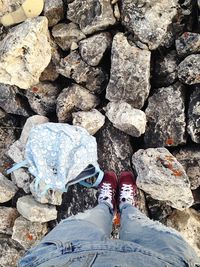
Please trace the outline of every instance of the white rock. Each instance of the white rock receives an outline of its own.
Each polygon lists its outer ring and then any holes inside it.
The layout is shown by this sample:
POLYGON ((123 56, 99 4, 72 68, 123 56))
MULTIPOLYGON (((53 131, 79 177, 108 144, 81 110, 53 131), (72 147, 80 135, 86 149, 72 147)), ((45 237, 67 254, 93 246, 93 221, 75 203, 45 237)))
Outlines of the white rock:
POLYGON ((32 128, 33 127, 39 124, 47 123, 50 120, 47 117, 38 115, 34 115, 34 116, 29 117, 26 122, 23 129, 19 140, 20 140, 23 145, 25 145, 28 139, 30 131, 32 128))
POLYGON ((48 22, 47 18, 41 16, 36 18, 26 20, 26 21, 19 25, 12 28, 8 34, 0 43, 0 77, 1 83, 16 85, 21 88, 27 89, 39 82, 39 78, 41 74, 50 62, 51 58, 51 47, 48 38, 49 38, 48 27, 48 22))
POLYGON ((47 232, 48 231, 47 224, 47 223, 30 222, 21 216, 20 217, 16 219, 14 224, 12 238, 22 245, 25 249, 29 249, 30 247, 39 243, 39 242, 44 236, 47 232))
POLYGON ((128 134, 135 137, 139 137, 141 135, 145 132, 146 122, 146 116, 144 112, 138 109, 132 108, 130 104, 124 102, 120 103, 117 103, 111 102, 107 105, 106 110, 106 115, 111 122, 113 123, 114 127, 115 127, 128 134))
POLYGON ((9 201, 14 196, 17 191, 17 188, 13 182, 9 180, 4 176, 0 173, 0 203, 3 203, 9 201))
POLYGON ((169 205, 177 209, 182 210, 192 205, 194 201, 190 188, 190 184, 189 179, 183 167, 169 151, 165 148, 150 148, 145 150, 141 149, 134 154, 132 158, 132 163, 137 175, 137 179, 136 181, 139 188, 150 194, 152 198, 159 200, 165 201, 169 205))
POLYGON ((11 178, 13 182, 17 185, 17 187, 21 188, 25 191, 23 192, 29 193, 30 191, 30 184, 32 180, 31 175, 28 171, 29 170, 23 169, 25 168, 21 168, 17 170, 16 170, 11 173, 11 178))
POLYGON ((28 195, 18 199, 17 204, 17 209, 20 214, 25 218, 33 222, 47 222, 53 220, 57 218, 57 214, 56 207, 54 206, 49 205, 45 204, 42 204, 36 201, 32 196, 28 195))
POLYGON ((7 154, 15 163, 16 161, 16 163, 24 160, 24 150, 25 148, 19 140, 16 141, 12 144, 7 152, 7 154))
POLYGON ((73 121, 73 125, 80 126, 84 128, 92 135, 93 135, 104 125, 105 121, 105 116, 101 114, 102 113, 95 109, 92 110, 87 112, 82 111, 73 113, 72 112, 73 121))
POLYGON ((11 235, 12 234, 12 230, 14 223, 14 222, 19 215, 19 214, 16 208, 4 207, 0 207, 0 233, 11 235))

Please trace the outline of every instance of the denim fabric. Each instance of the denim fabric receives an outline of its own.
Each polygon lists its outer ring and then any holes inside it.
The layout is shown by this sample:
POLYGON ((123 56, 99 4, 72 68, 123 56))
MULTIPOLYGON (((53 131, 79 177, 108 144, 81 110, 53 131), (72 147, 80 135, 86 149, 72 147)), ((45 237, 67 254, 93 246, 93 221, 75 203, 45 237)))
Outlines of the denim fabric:
POLYGON ((20 261, 18 267, 33 267, 37 266, 42 267, 101 267, 166 267, 194 267, 200 266, 200 261, 193 249, 182 238, 179 233, 172 229, 164 226, 157 222, 152 221, 135 208, 128 204, 120 207, 121 213, 121 221, 120 240, 113 240, 109 239, 111 231, 111 224, 113 216, 112 211, 106 203, 102 203, 93 209, 64 220, 57 226, 43 239, 39 245, 30 249, 20 261))

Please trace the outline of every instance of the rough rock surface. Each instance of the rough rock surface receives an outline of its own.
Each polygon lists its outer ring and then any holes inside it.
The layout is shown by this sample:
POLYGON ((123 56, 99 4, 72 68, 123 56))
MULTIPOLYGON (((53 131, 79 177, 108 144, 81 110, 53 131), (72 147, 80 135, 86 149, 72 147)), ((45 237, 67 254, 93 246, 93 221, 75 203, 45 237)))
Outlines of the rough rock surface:
POLYGON ((199 256, 200 256, 199 242, 200 242, 199 238, 200 218, 200 213, 196 211, 193 209, 187 209, 183 211, 174 210, 172 214, 168 217, 167 222, 167 226, 175 228, 176 230, 180 232, 180 233, 187 242, 192 246, 199 256))
POLYGON ((18 140, 16 141, 10 146, 8 152, 7 150, 7 155, 15 162, 17 163, 24 160, 24 150, 25 148, 23 144, 18 140))
POLYGON ((192 93, 190 97, 189 107, 188 112, 188 121, 187 130, 190 135, 192 139, 195 143, 200 143, 200 86, 197 86, 192 93))
POLYGON ((108 32, 101 32, 103 33, 96 34, 86 39, 79 42, 79 48, 80 54, 83 59, 87 64, 92 66, 96 66, 99 64, 103 57, 105 53, 111 46, 112 38, 110 33, 108 32))
POLYGON ((79 110, 88 111, 94 108, 99 104, 99 100, 98 97, 92 94, 86 89, 76 84, 73 84, 67 88, 63 89, 59 96, 57 100, 57 115, 59 122, 64 122, 70 120, 72 115, 72 112, 79 110))
POLYGON ((20 7, 22 3, 26 0, 1 0, 0 5, 0 16, 4 16, 3 15, 14 11, 20 7))
POLYGON ((105 117, 102 113, 95 109, 92 110, 87 112, 82 111, 73 113, 72 112, 73 121, 73 125, 79 126, 84 128, 92 135, 93 135, 104 125, 105 121, 105 117))
POLYGON ((28 249, 32 246, 38 244, 39 242, 42 238, 46 234, 48 230, 47 225, 47 223, 30 222, 21 216, 20 217, 16 219, 14 225, 13 230, 12 239, 15 240, 27 250, 28 249))
POLYGON ((200 83, 200 54, 192 54, 194 55, 190 55, 187 57, 179 64, 178 69, 178 77, 181 82, 189 85, 196 84, 200 83))
POLYGON ((17 87, 3 84, 0 84, 0 107, 5 111, 8 113, 25 116, 29 116, 29 115, 26 108, 25 107, 24 102, 17 87))
POLYGON ((106 121, 106 122, 102 128, 101 128, 97 134, 98 157, 98 161, 101 167, 104 171, 108 170, 112 170, 116 172, 118 175, 121 171, 130 170, 131 170, 131 163, 132 149, 129 136, 116 128, 112 125, 112 123, 107 120, 106 121))
POLYGON ((154 85, 159 88, 160 87, 166 87, 172 84, 176 81, 178 77, 177 73, 177 69, 179 62, 178 57, 177 59, 177 54, 175 50, 171 50, 166 56, 163 56, 161 53, 158 58, 157 56, 156 58, 154 71, 153 80, 154 85))
POLYGON ((191 188, 192 190, 197 189, 200 185, 200 150, 199 146, 193 145, 194 146, 190 146, 184 147, 178 150, 173 151, 172 153, 180 163, 181 163, 185 170, 187 175, 189 178, 191 184, 191 188))
POLYGON ((105 88, 106 76, 102 69, 99 67, 92 67, 86 64, 81 58, 77 51, 73 51, 66 57, 61 60, 60 65, 57 70, 60 74, 66 77, 74 80, 79 84, 85 87, 92 92, 96 92, 99 93, 105 88))
POLYGON ((15 171, 11 173, 11 178, 13 182, 14 183, 16 184, 18 188, 22 188, 24 192, 29 193, 30 193, 30 183, 32 182, 33 178, 28 171, 24 168, 19 168, 21 169, 15 170, 15 171))
POLYGON ((67 23, 62 23, 55 25, 52 30, 52 34, 56 43, 64 50, 68 50, 71 48, 72 44, 72 43, 76 43, 85 38, 86 38, 85 34, 79 29, 78 25, 77 25, 73 23, 65 24, 67 23))
POLYGON ((51 48, 50 44, 48 40, 48 20, 44 17, 36 17, 38 18, 29 19, 19 25, 12 28, 9 33, 0 43, 0 78, 1 82, 6 84, 15 85, 21 88, 26 89, 38 83, 40 75, 50 62, 51 56, 51 48))
POLYGON ((136 172, 137 176, 137 186, 141 189, 150 194, 152 198, 159 200, 165 201, 169 205, 177 209, 182 210, 192 205, 194 200, 190 188, 190 183, 188 178, 183 167, 169 151, 165 148, 150 148, 145 150, 141 149, 134 153, 132 160, 133 166, 136 172))
POLYGON ((153 96, 149 97, 147 109, 145 111, 148 121, 146 130, 145 135, 145 142, 146 146, 151 147, 173 146, 177 146, 179 144, 183 144, 186 142, 185 127, 186 126, 185 119, 185 107, 184 88, 181 84, 177 83, 173 85, 166 88, 161 88, 157 89, 153 96))
POLYGON ((177 1, 175 0, 171 0, 167 1, 163 0, 158 1, 152 0, 148 1, 141 0, 137 1, 127 0, 123 0, 121 7, 122 23, 126 26, 127 30, 134 34, 137 39, 148 46, 150 50, 156 49, 160 45, 164 39, 167 33, 168 26, 171 24, 173 19, 177 13, 177 7, 176 9, 177 1))
POLYGON ((17 191, 17 188, 13 182, 8 179, 0 173, 0 203, 3 203, 9 201, 14 196, 17 191))
POLYGON ((116 21, 113 14, 113 10, 111 5, 110 0, 74 0, 73 2, 68 4, 67 17, 70 20, 75 23, 79 25, 81 30, 87 35, 98 31, 101 30, 105 29, 111 25, 114 25, 116 21))
POLYGON ((45 116, 56 111, 56 100, 59 94, 60 90, 56 84, 53 84, 49 82, 42 82, 34 86, 29 90, 27 90, 26 95, 26 96, 31 107, 33 111, 34 111, 39 115, 41 115, 45 116))
POLYGON ((107 105, 106 110, 106 115, 111 122, 113 123, 114 127, 115 127, 128 134, 132 136, 137 137, 141 136, 145 131, 146 123, 146 116, 144 112, 138 109, 136 109, 132 108, 129 104, 124 102, 118 103, 113 103, 111 102, 107 105))
POLYGON ((106 90, 106 98, 111 101, 115 102, 122 101, 126 102, 130 104, 135 108, 139 108, 143 107, 145 101, 148 96, 150 88, 150 81, 149 83, 150 75, 150 60, 151 54, 149 51, 140 49, 135 46, 131 46, 126 38, 123 33, 119 33, 114 36, 112 47, 111 66, 111 71, 110 80, 106 90))
POLYGON ((48 23, 49 27, 56 25, 58 22, 64 18, 64 10, 63 1, 61 0, 45 0, 44 11, 44 16, 46 16, 48 20, 48 23))
POLYGON ((0 209, 0 219, 1 217, 0 224, 0 233, 11 235, 12 234, 12 230, 14 223, 14 222, 19 215, 16 208, 5 207, 1 206, 0 209))
POLYGON ((200 34, 198 33, 186 32, 180 36, 176 41, 176 49, 179 56, 184 57, 189 56, 187 55, 194 54, 200 52, 200 34))
POLYGON ((47 123, 50 120, 47 117, 38 115, 33 115, 35 116, 32 116, 27 119, 22 131, 19 141, 23 144, 21 145, 26 145, 26 143, 28 139, 31 128, 39 124, 47 123))
POLYGON ((31 195, 26 195, 28 196, 21 197, 18 199, 17 204, 17 209, 18 211, 23 217, 32 222, 42 222, 40 223, 47 222, 53 220, 57 218, 57 212, 55 206, 51 206, 46 204, 42 204, 36 201, 31 195))

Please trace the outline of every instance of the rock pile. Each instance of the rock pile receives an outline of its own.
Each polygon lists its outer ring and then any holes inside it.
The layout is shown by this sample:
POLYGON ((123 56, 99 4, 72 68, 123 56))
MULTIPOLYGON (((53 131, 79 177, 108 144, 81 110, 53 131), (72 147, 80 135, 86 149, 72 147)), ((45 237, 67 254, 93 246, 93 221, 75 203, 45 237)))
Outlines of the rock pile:
MULTIPOLYGON (((94 206, 96 202, 96 189, 84 189, 79 185, 72 186, 67 194, 49 191, 45 196, 39 197, 35 194, 33 178, 25 168, 14 171, 9 177, 4 171, 15 162, 19 162, 24 159, 24 152, 30 129, 36 125, 50 121, 68 123, 81 126, 97 138, 99 162, 102 169, 120 171, 134 169, 140 191, 140 209, 147 213, 150 218, 157 219, 179 230, 199 253, 200 244, 198 230, 200 226, 200 170, 200 29, 200 4, 198 0, 143 1, 117 0, 46 0, 41 16, 30 18, 19 24, 8 27, 1 27, 0 34, 0 212, 0 251, 0 267, 14 267, 24 251, 37 242, 62 219, 94 206)), ((0 1, 0 16, 17 10, 24 1, 0 1)))

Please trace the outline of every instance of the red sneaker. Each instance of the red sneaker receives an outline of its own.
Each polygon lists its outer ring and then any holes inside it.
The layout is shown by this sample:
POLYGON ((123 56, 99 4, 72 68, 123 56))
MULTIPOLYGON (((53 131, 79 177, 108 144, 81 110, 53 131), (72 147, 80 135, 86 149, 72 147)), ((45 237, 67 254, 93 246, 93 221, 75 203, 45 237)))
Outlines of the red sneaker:
POLYGON ((118 184, 117 177, 115 173, 116 172, 110 171, 106 172, 105 171, 104 177, 102 181, 99 186, 99 190, 98 203, 105 202, 109 203, 109 204, 114 210, 116 207, 116 195, 118 184))
POLYGON ((119 204, 123 204, 128 203, 134 206, 136 206, 137 197, 136 199, 137 193, 137 187, 134 175, 133 174, 131 171, 124 171, 123 173, 122 171, 119 177, 119 204))

